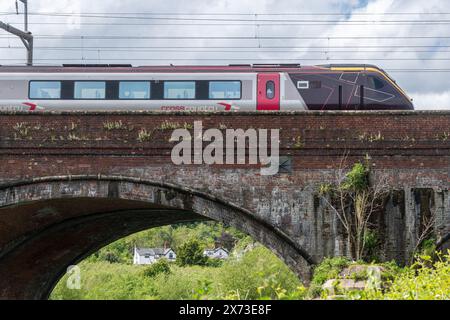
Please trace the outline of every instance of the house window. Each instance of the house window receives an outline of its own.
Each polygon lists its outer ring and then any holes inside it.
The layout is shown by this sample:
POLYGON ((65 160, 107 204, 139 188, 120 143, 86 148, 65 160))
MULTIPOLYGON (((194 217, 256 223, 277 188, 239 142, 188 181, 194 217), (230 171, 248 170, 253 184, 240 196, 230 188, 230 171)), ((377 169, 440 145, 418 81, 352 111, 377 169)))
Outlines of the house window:
POLYGON ((30 99, 61 99, 61 81, 30 81, 29 95, 30 99))
POLYGON ((150 82, 138 81, 140 82, 128 81, 124 81, 119 83, 119 99, 140 100, 150 99, 150 82))
POLYGON ((145 258, 148 259, 151 257, 149 255, 145 255, 145 258))
POLYGON ((210 81, 209 84, 209 99, 241 99, 241 81, 210 81))
POLYGON ((164 99, 182 99, 180 100, 189 99, 195 99, 195 81, 164 81, 164 99))
POLYGON ((75 82, 75 91, 74 98, 77 99, 105 99, 106 88, 106 84, 105 82, 95 81, 79 81, 75 82))
POLYGON ((173 254, 171 252, 169 255, 170 260, 171 259, 173 259, 173 254))

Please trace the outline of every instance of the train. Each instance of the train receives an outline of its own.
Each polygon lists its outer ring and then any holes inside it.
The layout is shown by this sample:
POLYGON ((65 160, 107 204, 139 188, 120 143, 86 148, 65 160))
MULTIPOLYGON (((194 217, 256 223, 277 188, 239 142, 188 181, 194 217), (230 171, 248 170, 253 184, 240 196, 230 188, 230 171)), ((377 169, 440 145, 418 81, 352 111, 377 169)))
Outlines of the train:
POLYGON ((142 66, 99 64, 90 65, 76 64, 67 64, 59 66, 0 66, 0 111, 125 111, 130 110, 149 111, 233 111, 238 112, 255 111, 339 110, 414 110, 412 101, 396 82, 382 69, 373 65, 328 65, 304 66, 297 64, 266 64, 214 66, 142 66))

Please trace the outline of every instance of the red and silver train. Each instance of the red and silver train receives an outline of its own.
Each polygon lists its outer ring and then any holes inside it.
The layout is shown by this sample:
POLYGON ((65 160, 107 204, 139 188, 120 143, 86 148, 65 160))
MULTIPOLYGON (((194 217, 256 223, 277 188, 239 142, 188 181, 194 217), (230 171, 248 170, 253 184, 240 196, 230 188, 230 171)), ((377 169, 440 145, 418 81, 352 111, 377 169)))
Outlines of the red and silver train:
POLYGON ((61 111, 144 110, 167 111, 233 111, 284 110, 414 110, 411 100, 406 94, 386 72, 374 65, 337 65, 305 66, 280 64, 276 65, 185 66, 152 66, 133 67, 129 65, 73 65, 32 67, 0 66, 0 110, 23 111, 61 111))

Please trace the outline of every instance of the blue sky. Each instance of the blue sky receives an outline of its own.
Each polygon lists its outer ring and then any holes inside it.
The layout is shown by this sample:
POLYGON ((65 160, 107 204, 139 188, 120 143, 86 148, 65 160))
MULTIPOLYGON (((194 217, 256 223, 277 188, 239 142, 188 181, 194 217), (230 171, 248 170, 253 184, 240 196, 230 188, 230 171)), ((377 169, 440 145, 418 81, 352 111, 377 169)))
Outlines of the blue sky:
MULTIPOLYGON (((419 21, 450 20, 450 15, 437 15, 428 13, 450 13, 450 1, 436 0, 324 0, 308 1, 276 0, 193 0, 189 1, 161 0, 146 1, 138 0, 104 0, 100 1, 82 0, 32 0, 30 4, 30 11, 36 13, 110 13, 109 18, 69 16, 37 15, 30 16, 30 29, 36 36, 36 64, 84 63, 130 63, 134 65, 163 64, 211 64, 281 62, 298 62, 303 65, 346 62, 375 64, 387 70, 394 79, 412 96, 418 109, 450 109, 450 72, 405 72, 400 70, 423 69, 450 69, 450 37, 450 32, 449 23, 418 25, 419 21), (198 37, 221 37, 221 39, 149 39, 153 36, 164 37, 193 36, 198 37), (119 39, 86 39, 90 36, 113 36, 119 39), (207 20, 166 20, 173 18, 201 18, 207 20), (43 35, 65 36, 61 38, 44 39, 43 35), (418 13, 413 15, 391 15, 394 13, 418 13), (146 13, 164 13, 173 15, 147 15, 146 13), (295 39, 273 39, 278 37, 298 37, 295 39), (288 15, 272 15, 279 12, 288 15), (422 38, 410 39, 411 35, 422 38), (257 27, 252 19, 259 21, 257 27), (386 24, 387 20, 398 22, 386 24), (372 13, 385 13, 378 16, 372 13), (272 39, 259 39, 266 36, 272 39)), ((0 59, 2 64, 15 64, 24 63, 25 53, 19 40, 5 37, 6 33, 0 31, 0 59)), ((0 14, 15 11, 14 0, 0 0, 0 14)), ((22 16, 10 15, 0 15, 0 20, 22 27, 22 16)))

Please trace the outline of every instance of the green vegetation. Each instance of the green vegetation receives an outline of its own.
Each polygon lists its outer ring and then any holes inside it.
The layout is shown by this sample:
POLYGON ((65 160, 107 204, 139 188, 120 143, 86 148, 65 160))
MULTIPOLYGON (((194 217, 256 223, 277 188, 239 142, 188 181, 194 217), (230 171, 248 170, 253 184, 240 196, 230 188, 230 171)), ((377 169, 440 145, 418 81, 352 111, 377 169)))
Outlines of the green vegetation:
POLYGON ((308 298, 315 298, 319 297, 325 299, 333 298, 340 299, 365 300, 446 300, 450 299, 450 250, 447 255, 437 254, 434 261, 431 256, 423 254, 417 257, 415 262, 410 266, 401 268, 394 262, 383 263, 375 265, 359 262, 351 262, 342 258, 327 258, 315 268, 312 284, 308 291, 308 298), (339 286, 339 280, 348 278, 357 281, 365 281, 366 286, 364 290, 346 290, 339 286), (337 279, 333 284, 338 290, 339 295, 335 297, 331 296, 322 286, 326 281, 332 279, 337 279), (362 268, 370 266, 375 266, 382 270, 380 280, 375 280, 375 275, 362 268), (344 269, 351 270, 353 266, 358 272, 351 273, 347 276, 343 275, 344 269), (378 285, 370 285, 376 283, 378 285))
POLYGON ((117 241, 79 264, 81 271, 81 290, 73 290, 66 288, 67 276, 63 277, 52 293, 51 299, 214 299, 300 299, 306 291, 294 273, 269 250, 256 243, 249 237, 243 235, 236 231, 217 224, 202 223, 193 225, 157 228, 117 241), (171 263, 163 259, 149 266, 141 266, 131 265, 132 258, 130 252, 136 242, 152 244, 161 243, 158 235, 166 235, 164 243, 170 240, 173 247, 177 247, 178 258, 186 252, 183 263, 171 263), (235 234, 237 242, 229 259, 219 263, 215 260, 197 259, 187 259, 189 251, 195 256, 202 251, 204 246, 213 242, 229 241, 229 234, 235 234), (182 245, 175 245, 181 241, 180 235, 188 240, 182 245), (202 234, 201 241, 195 241, 192 236, 202 234))
POLYGON ((321 185, 318 189, 318 193, 321 199, 331 211, 338 219, 347 239, 347 247, 353 260, 364 260, 369 261, 376 257, 376 251, 378 244, 377 236, 371 223, 377 213, 379 213, 385 199, 389 193, 389 189, 385 177, 381 177, 371 183, 370 176, 370 168, 369 157, 367 154, 365 163, 355 163, 350 170, 344 170, 345 158, 343 160, 337 177, 335 182, 321 185))
POLYGON ((380 291, 371 291, 367 296, 361 295, 361 298, 370 299, 393 299, 424 300, 450 300, 450 251, 446 256, 440 257, 433 263, 430 256, 422 256, 410 267, 403 270, 399 273, 397 277, 392 280, 389 289, 384 292, 380 291))
POLYGON ((145 276, 149 278, 153 278, 160 274, 166 274, 166 275, 171 273, 170 264, 167 260, 168 259, 160 259, 160 260, 150 265, 143 270, 144 277, 145 276))
POLYGON ((51 299, 202 299, 383 299, 450 299, 450 252, 446 255, 426 255, 432 246, 424 245, 421 255, 411 266, 400 267, 393 262, 377 264, 351 261, 344 257, 327 258, 315 267, 310 287, 306 289, 293 272, 269 250, 237 231, 219 224, 207 222, 175 226, 169 226, 148 230, 117 241, 106 247, 79 264, 81 272, 81 290, 67 289, 68 274, 63 277, 52 293, 51 299), (178 256, 183 262, 172 263, 163 259, 151 265, 144 266, 132 265, 132 254, 135 244, 139 247, 160 247, 165 245, 176 249, 178 256), (330 279, 348 279, 367 282, 365 290, 346 290, 340 287, 337 280, 335 297, 322 287, 330 279), (229 260, 222 261, 200 258, 199 254, 205 247, 213 247, 215 244, 226 247, 231 253, 229 260), (375 266, 381 271, 381 275, 377 278, 370 268, 375 266))
POLYGON ((182 267, 185 266, 189 266, 198 265, 203 266, 207 264, 208 258, 203 255, 203 250, 200 244, 197 240, 190 240, 179 247, 178 246, 177 253, 177 264, 182 267))
POLYGON ((175 249, 192 240, 197 240, 202 248, 213 248, 215 245, 222 246, 231 251, 234 247, 236 242, 246 237, 244 234, 232 228, 226 228, 221 224, 213 222, 206 222, 202 223, 194 223, 179 225, 173 225, 150 229, 127 237, 119 240, 98 251, 87 259, 88 262, 101 262, 105 261, 115 263, 132 264, 134 246, 154 248, 157 247, 169 247, 175 249))

